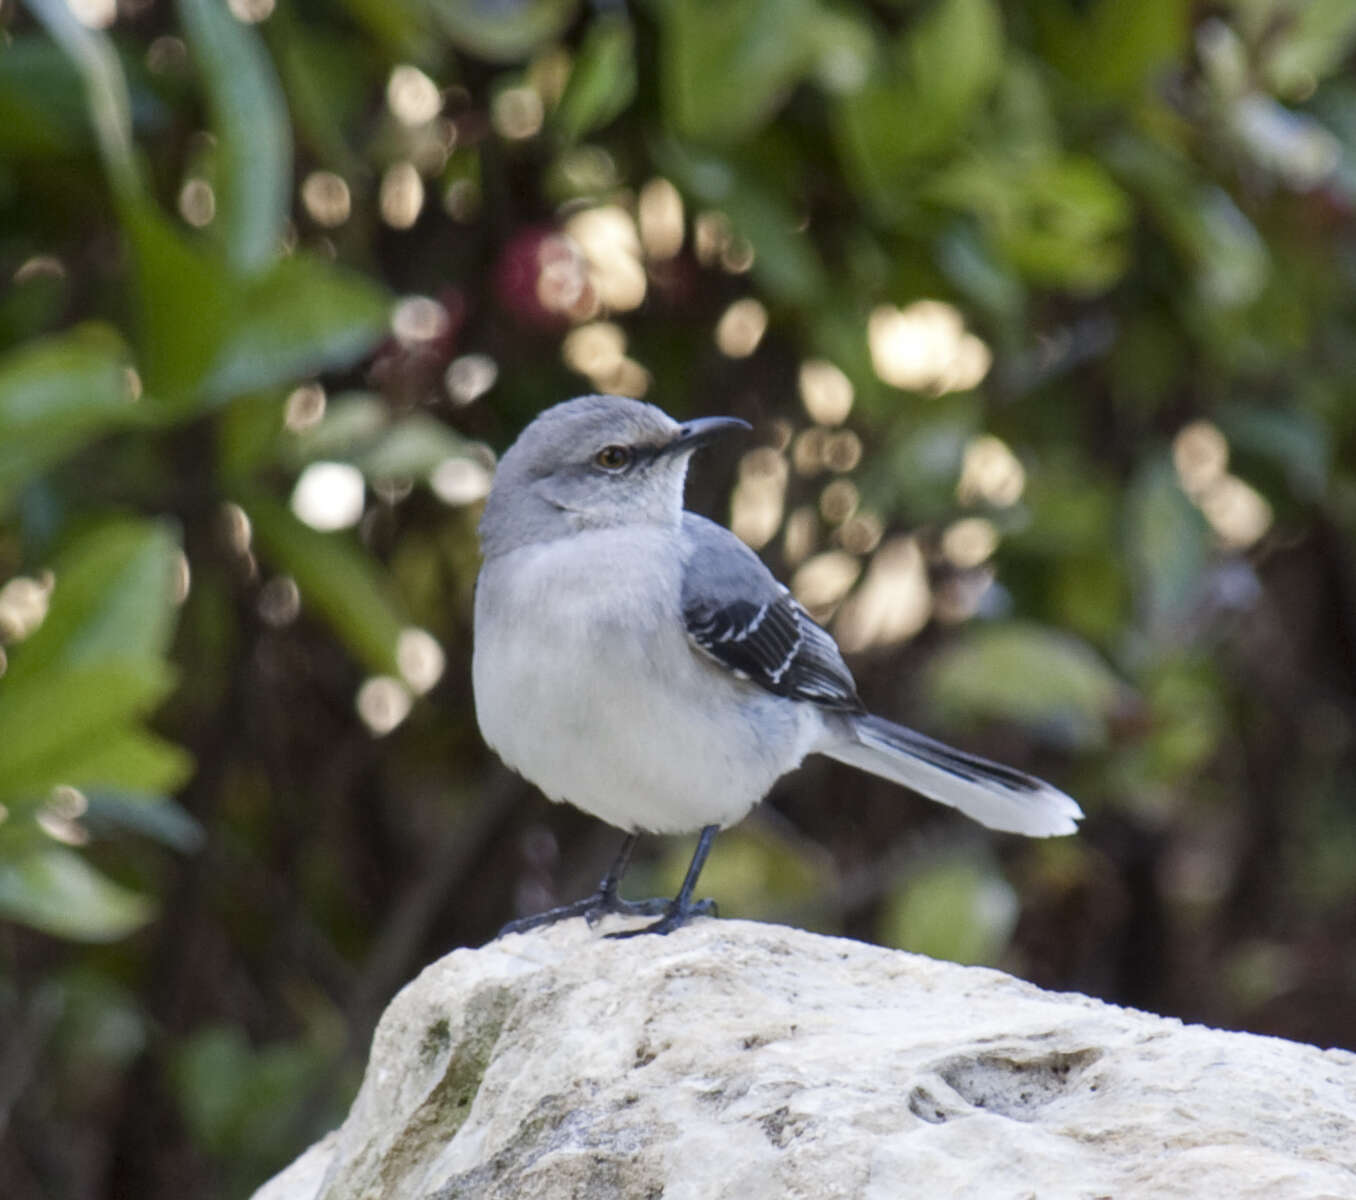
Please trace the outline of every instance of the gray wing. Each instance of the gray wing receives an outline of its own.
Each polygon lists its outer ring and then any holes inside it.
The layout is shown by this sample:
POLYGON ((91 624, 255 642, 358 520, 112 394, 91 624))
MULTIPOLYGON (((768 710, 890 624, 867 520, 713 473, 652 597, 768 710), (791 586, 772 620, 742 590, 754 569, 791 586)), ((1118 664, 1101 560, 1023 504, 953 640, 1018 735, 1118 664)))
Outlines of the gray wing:
POLYGON ((684 513, 682 529, 685 546, 681 601, 688 636, 696 647, 727 669, 777 695, 810 702, 836 710, 863 712, 853 678, 831 636, 814 622, 752 550, 726 529, 694 514, 684 513))

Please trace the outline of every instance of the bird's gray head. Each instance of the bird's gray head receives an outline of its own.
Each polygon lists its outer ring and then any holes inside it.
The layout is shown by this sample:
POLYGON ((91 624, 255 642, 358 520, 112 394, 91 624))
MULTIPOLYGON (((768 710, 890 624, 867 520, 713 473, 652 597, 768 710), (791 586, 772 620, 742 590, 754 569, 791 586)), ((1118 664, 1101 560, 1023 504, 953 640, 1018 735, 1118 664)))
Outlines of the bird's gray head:
POLYGON ((479 528, 483 554, 488 558, 530 543, 549 541, 582 530, 646 524, 677 525, 681 518, 683 487, 689 457, 697 447, 727 429, 749 426, 737 418, 704 418, 681 425, 655 406, 619 396, 590 395, 560 403, 535 417, 500 460, 479 528))

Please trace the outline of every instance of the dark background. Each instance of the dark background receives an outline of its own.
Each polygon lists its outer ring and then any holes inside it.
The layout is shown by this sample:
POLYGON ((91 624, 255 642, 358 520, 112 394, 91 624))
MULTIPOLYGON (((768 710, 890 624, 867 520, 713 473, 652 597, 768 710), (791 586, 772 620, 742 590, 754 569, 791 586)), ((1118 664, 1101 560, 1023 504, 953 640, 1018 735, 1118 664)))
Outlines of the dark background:
MULTIPOLYGON (((488 940, 506 919, 586 892, 614 852, 620 834, 546 800, 499 765, 478 738, 468 683, 476 518, 494 456, 547 404, 589 390, 637 391, 677 416, 735 413, 756 430, 697 459, 688 501, 742 531, 844 643, 870 707, 1058 783, 1088 812, 1080 836, 1040 843, 1000 836, 850 769, 813 761, 717 844, 702 883, 727 915, 773 920, 1010 970, 1037 983, 1229 1028, 1356 1048, 1356 597, 1355 10, 1348 0, 843 0, 653 0, 633 5, 541 0, 182 0, 83 5, 84 26, 57 0, 0 4, 0 1051, 0 1193, 7 1198, 244 1196, 345 1114, 375 1020, 394 991, 434 957, 488 940)), ((627 885, 632 895, 673 890, 693 843, 648 839, 627 885)))

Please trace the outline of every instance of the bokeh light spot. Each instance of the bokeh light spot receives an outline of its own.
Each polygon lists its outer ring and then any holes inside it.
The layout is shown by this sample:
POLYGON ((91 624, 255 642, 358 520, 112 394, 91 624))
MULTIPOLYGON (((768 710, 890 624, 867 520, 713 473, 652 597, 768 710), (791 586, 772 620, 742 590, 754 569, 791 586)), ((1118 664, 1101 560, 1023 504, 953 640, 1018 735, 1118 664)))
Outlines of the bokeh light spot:
POLYGON ((186 602, 191 591, 192 583, 192 571, 190 562, 186 554, 181 550, 177 550, 175 555, 172 567, 171 590, 171 602, 177 606, 186 602))
POLYGON ((832 471, 841 473, 853 470, 860 462, 862 455, 862 444, 858 436, 850 430, 841 430, 826 436, 823 445, 823 461, 825 466, 832 471))
POLYGON ((708 210, 698 214, 694 223, 694 251, 699 263, 704 266, 713 266, 718 263, 723 252, 733 235, 732 225, 727 215, 717 210, 708 210))
POLYGON ((148 70, 154 74, 163 75, 184 72, 188 64, 188 52, 186 43, 180 38, 170 35, 162 35, 155 38, 147 49, 146 62, 148 70))
POLYGON ((715 341, 722 353, 732 358, 746 357, 754 353, 766 332, 768 321, 767 311, 761 302, 751 297, 745 297, 734 302, 728 307, 718 322, 715 333, 715 341))
POLYGON ((601 386, 600 381, 615 372, 625 355, 626 337, 620 326, 608 321, 596 321, 579 327, 571 331, 562 342, 562 357, 570 368, 601 386))
POLYGON ((365 484, 361 472, 351 464, 321 461, 308 465, 295 483, 291 498, 291 508, 297 517, 312 528, 323 531, 334 531, 355 526, 362 517, 365 499, 365 484))
POLYGON ((403 722, 412 705, 411 693, 401 681, 388 676, 375 676, 365 681, 358 691, 355 703, 360 717, 375 736, 383 736, 391 732, 403 722))
POLYGON ((617 205, 604 205, 580 211, 565 222, 564 231, 581 251, 588 265, 590 281, 602 305, 613 311, 630 311, 644 302, 647 288, 647 277, 640 259, 641 245, 636 223, 629 212, 617 205))
POLYGON ((783 557, 787 565, 794 567, 806 560, 815 549, 819 533, 819 520, 816 510, 813 506, 805 505, 796 509, 787 517, 783 535, 783 557))
POLYGON ((111 27, 117 18, 117 0, 65 0, 76 21, 88 28, 102 30, 111 27))
POLYGON ((435 495, 447 505, 458 507, 477 502, 487 496, 492 482, 492 472, 483 464, 472 459, 458 457, 445 459, 434 468, 429 477, 429 484, 435 495))
POLYGON ((317 425, 324 417, 327 406, 327 397, 324 389, 320 384, 313 382, 298 386, 289 395, 286 401, 284 411, 284 427, 295 434, 317 425))
POLYGON ((469 405, 493 388, 499 373, 498 365, 491 356, 481 353, 460 355, 450 363, 445 374, 445 387, 453 403, 459 406, 469 405))
POLYGON ((480 187, 476 181, 468 178, 460 178, 451 181, 446 187, 443 197, 443 208, 449 217, 460 223, 469 223, 479 214, 481 202, 480 187))
POLYGON ((239 556, 251 554, 252 542, 252 526, 249 516, 238 504, 229 501, 222 504, 219 517, 223 540, 230 551, 239 556))
POLYGON ((1202 512, 1225 547, 1232 550, 1243 550, 1257 542, 1271 527, 1273 516, 1271 505, 1259 492, 1238 477, 1225 474, 1207 487, 1198 500, 1202 512))
POLYGON ((997 548, 999 540, 998 529, 992 521, 983 517, 967 517, 954 522, 946 529, 941 538, 942 553, 955 566, 966 569, 977 567, 990 558, 997 548))
POLYGON ((831 482, 821 493, 819 504, 819 511, 827 523, 834 526, 841 525, 855 513, 859 503, 859 495, 856 487, 850 480, 841 479, 831 482))
POLYGON ((1016 503, 1024 491, 1026 480, 1025 469, 1007 445, 994 435, 982 435, 971 440, 965 448, 960 478, 957 485, 957 498, 963 504, 987 503, 997 507, 1007 507, 1016 503))
POLYGON ((1196 420, 1182 427, 1173 440, 1172 451, 1174 465, 1183 490, 1194 498, 1200 497, 1213 485, 1225 475, 1229 461, 1229 447, 1226 438, 1216 425, 1207 420, 1196 420))
POLYGON ((421 695, 429 691, 441 678, 445 668, 445 654, 439 642, 428 632, 416 627, 407 627, 398 635, 396 650, 396 661, 402 677, 415 694, 421 695))
POLYGON ((828 359, 817 358, 807 360, 801 364, 798 376, 798 386, 801 400, 812 421, 825 426, 837 426, 848 418, 854 399, 854 388, 846 374, 828 359))
POLYGON ((309 216, 318 224, 327 228, 335 228, 345 223, 349 218, 351 211, 351 193, 346 181, 336 173, 325 170, 316 170, 307 175, 301 187, 302 204, 309 216))
POLYGON ((392 165, 383 174, 379 192, 379 208, 383 221, 392 228, 399 230, 409 229, 416 223, 424 205, 425 195, 423 181, 414 165, 406 160, 392 165))
POLYGON ((920 300, 902 310, 890 305, 878 306, 868 320, 868 343, 874 369, 881 380, 898 388, 938 395, 976 387, 986 376, 992 364, 992 353, 979 338, 965 330, 962 314, 954 306, 940 301, 920 300))
POLYGON ((794 439, 791 450, 792 462, 797 473, 804 477, 811 477, 823 471, 827 464, 827 450, 830 436, 824 428, 814 427, 801 431, 794 439))
POLYGON ((680 192, 669 180, 660 177, 649 180, 640 190, 637 206, 637 221, 641 243, 647 256, 652 260, 660 261, 673 258, 680 252, 684 239, 684 207, 680 192))
POLYGON ((855 556, 842 550, 829 550, 816 555, 801 565, 792 576, 791 589, 796 598, 818 622, 826 620, 856 582, 861 572, 861 561, 855 556))
POLYGON ((0 640, 11 642, 21 641, 36 632, 46 618, 56 578, 49 572, 45 572, 39 577, 18 576, 8 581, 0 590, 0 640))
POLYGON ((536 250, 537 270, 535 289, 537 302, 547 312, 558 313, 574 321, 587 320, 596 314, 599 306, 598 294, 591 283, 590 264, 577 242, 569 236, 554 234, 542 239, 536 250))
POLYGON ((849 653, 858 653, 871 647, 898 644, 915 634, 926 625, 932 610, 932 598, 923 556, 914 538, 898 537, 887 541, 873 555, 863 583, 840 609, 834 628, 842 650, 849 653))
POLYGON ((449 314, 444 306, 436 300, 423 296, 408 296, 401 299, 392 310, 391 325, 393 335, 403 347, 412 348, 443 338, 449 331, 451 326, 449 314))
POLYGON ((781 525, 784 509, 788 470, 787 460, 772 447, 760 447, 746 453, 741 459, 737 482, 731 498, 731 530, 742 540, 754 549, 760 549, 774 537, 781 525))
POLYGON ((197 177, 186 180, 180 191, 178 199, 178 207, 180 214, 187 223, 197 228, 206 227, 215 217, 215 192, 206 180, 197 177))
POLYGON ((64 279, 67 273, 64 265, 60 259, 53 255, 40 254, 28 257, 15 271, 12 278, 15 284, 23 284, 38 278, 64 279))
POLYGON ((400 64, 393 68, 387 83, 386 96, 388 108, 401 124, 411 127, 421 126, 433 120, 441 111, 442 97, 437 85, 421 69, 409 64, 400 64))
POLYGON ((258 24, 268 19, 275 12, 276 0, 226 0, 228 9, 236 19, 246 24, 258 24))
POLYGON ((544 118, 544 108, 541 96, 531 86, 519 86, 504 89, 495 96, 491 108, 491 122, 496 132, 502 137, 509 140, 524 140, 535 136, 541 129, 544 118))
POLYGON ((837 530, 837 539, 843 548, 854 554, 865 555, 874 551, 879 544, 884 532, 884 523, 877 513, 865 510, 858 510, 837 530))
POLYGON ((271 578, 260 588, 256 602, 256 608, 261 619, 267 624, 276 628, 285 627, 297 619, 301 610, 301 597, 299 588, 294 579, 286 575, 271 578))

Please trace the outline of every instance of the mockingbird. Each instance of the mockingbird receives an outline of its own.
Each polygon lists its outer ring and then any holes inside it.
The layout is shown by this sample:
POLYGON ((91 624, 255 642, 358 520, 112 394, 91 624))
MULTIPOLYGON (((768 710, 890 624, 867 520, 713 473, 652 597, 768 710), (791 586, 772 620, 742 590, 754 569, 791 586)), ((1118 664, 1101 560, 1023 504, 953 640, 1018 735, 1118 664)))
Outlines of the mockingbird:
POLYGON ((736 823, 809 753, 822 753, 950 805, 990 828, 1035 836, 1071 834, 1083 813, 1073 799, 1034 777, 957 750, 866 712, 837 646, 747 546, 726 529, 683 509, 684 480, 692 451, 720 434, 749 425, 735 418, 709 417, 680 424, 653 405, 615 396, 591 395, 557 404, 531 422, 500 462, 479 528, 484 560, 476 587, 473 680, 478 723, 486 740, 505 762, 556 801, 566 801, 629 834, 594 896, 511 924, 503 932, 516 932, 571 916, 617 912, 661 917, 635 933, 666 933, 714 906, 691 896, 716 831, 736 823), (627 902, 617 887, 640 833, 697 832, 701 838, 676 899, 627 902))

